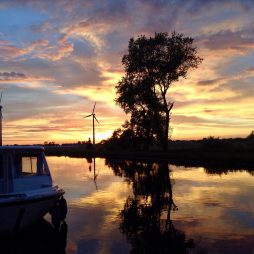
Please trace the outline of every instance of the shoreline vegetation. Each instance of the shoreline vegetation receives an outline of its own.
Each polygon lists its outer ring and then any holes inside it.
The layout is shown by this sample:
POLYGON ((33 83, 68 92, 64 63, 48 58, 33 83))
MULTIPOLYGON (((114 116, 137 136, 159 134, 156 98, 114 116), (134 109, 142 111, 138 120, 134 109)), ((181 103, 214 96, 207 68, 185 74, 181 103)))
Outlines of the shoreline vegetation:
POLYGON ((210 137, 201 140, 179 141, 170 141, 168 147, 168 151, 161 151, 153 147, 148 150, 140 149, 135 149, 113 146, 109 146, 106 144, 98 144, 93 147, 90 143, 79 144, 65 144, 61 145, 51 144, 44 145, 46 155, 51 156, 90 157, 98 157, 110 159, 142 161, 147 162, 170 163, 182 166, 200 166, 212 168, 216 171, 216 168, 221 169, 225 168, 236 169, 254 169, 254 141, 253 137, 229 139, 222 139, 210 137))

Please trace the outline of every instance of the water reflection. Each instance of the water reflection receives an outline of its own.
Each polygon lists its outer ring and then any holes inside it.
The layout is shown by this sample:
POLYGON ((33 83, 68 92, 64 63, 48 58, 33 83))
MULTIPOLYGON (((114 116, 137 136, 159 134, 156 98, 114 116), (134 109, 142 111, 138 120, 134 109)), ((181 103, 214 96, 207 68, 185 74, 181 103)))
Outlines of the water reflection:
POLYGON ((60 228, 56 229, 46 220, 42 219, 40 221, 27 231, 23 232, 16 236, 8 236, 0 238, 1 254, 18 254, 16 253, 25 254, 66 254, 65 250, 67 238, 68 227, 66 222, 62 223, 60 228))
POLYGON ((89 164, 89 172, 91 172, 92 171, 92 167, 93 169, 93 179, 96 190, 98 190, 97 180, 98 174, 99 176, 99 171, 96 171, 96 158, 93 157, 93 158, 88 157, 87 160, 87 161, 89 164))
POLYGON ((94 168, 93 160, 89 161, 85 158, 49 157, 48 160, 53 177, 58 184, 64 188, 66 192, 65 196, 68 203, 68 214, 67 218, 68 228, 68 235, 66 251, 67 254, 83 254, 87 253, 92 254, 103 253, 107 254, 114 253, 129 253, 130 246, 123 237, 119 229, 119 223, 120 219, 118 218, 119 212, 123 208, 126 199, 131 193, 129 186, 121 177, 116 176, 110 168, 105 165, 105 159, 96 158, 95 169, 94 168), (94 178, 97 174, 96 181, 98 189, 95 188, 94 178))
POLYGON ((170 172, 168 164, 141 163, 124 161, 116 163, 111 161, 105 162, 112 167, 116 175, 122 176, 124 175, 132 184, 133 192, 133 196, 129 196, 126 201, 123 209, 120 213, 121 220, 120 225, 121 232, 126 235, 128 242, 130 242, 132 246, 131 253, 167 253, 171 252, 176 253, 188 253, 189 250, 194 247, 194 242, 192 239, 186 240, 185 233, 175 228, 171 218, 171 212, 177 210, 177 207, 173 200, 172 183, 170 176, 170 172))
MULTIPOLYGON (((48 159, 53 177, 58 184, 64 188, 66 192, 65 197, 68 202, 68 215, 66 219, 68 224, 68 232, 67 245, 65 249, 66 254, 94 254, 101 253, 105 254, 118 253, 124 254, 133 253, 202 253, 228 253, 241 254, 254 253, 254 179, 247 170, 232 172, 226 170, 226 174, 214 174, 205 167, 183 167, 164 164, 142 163, 126 161, 111 161, 97 158, 95 162, 84 158, 50 157, 48 159), (98 189, 95 188, 95 179, 98 189)), ((37 243, 38 247, 34 253, 42 253, 46 246, 40 248, 41 243, 37 243)), ((29 253, 24 246, 23 250, 15 253, 29 253)), ((0 249, 0 253, 12 253, 4 251, 0 249)), ((3 241, 0 245, 5 245, 5 250, 7 245, 3 241)), ((30 244, 28 239, 25 244, 30 244)), ((48 249, 48 254, 53 249, 48 249)), ((12 243, 8 244, 13 248, 12 243)))

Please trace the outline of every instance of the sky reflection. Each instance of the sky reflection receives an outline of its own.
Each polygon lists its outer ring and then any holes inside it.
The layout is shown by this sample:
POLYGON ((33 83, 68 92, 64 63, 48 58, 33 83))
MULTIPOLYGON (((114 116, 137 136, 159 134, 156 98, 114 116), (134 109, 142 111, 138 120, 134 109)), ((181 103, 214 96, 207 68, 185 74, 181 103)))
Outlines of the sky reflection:
POLYGON ((89 171, 90 164, 86 159, 62 157, 49 157, 48 160, 49 165, 52 169, 52 176, 59 185, 64 188, 66 192, 65 196, 67 200, 69 210, 67 218, 67 222, 69 226, 68 231, 68 236, 67 253, 128 253, 129 248, 119 230, 119 222, 118 215, 124 204, 126 197, 131 193, 130 189, 124 179, 114 176, 113 172, 105 164, 103 159, 96 158, 96 170, 98 174, 97 181, 97 188, 94 182, 94 178, 93 165, 89 171))
POLYGON ((173 171, 172 175, 176 182, 174 186, 174 198, 180 209, 174 215, 174 223, 185 231, 187 235, 199 240, 201 246, 206 249, 214 249, 217 244, 217 248, 222 248, 222 253, 226 253, 230 250, 234 253, 252 253, 243 251, 240 246, 247 244, 250 249, 249 242, 254 234, 254 203, 252 196, 254 189, 254 178, 247 172, 242 172, 230 173, 226 175, 211 175, 205 174, 203 170, 199 168, 191 168, 191 170, 178 167, 173 167, 173 171), (227 250, 224 246, 220 246, 222 242, 231 239, 232 244, 226 243, 227 250), (240 248, 236 248, 237 244, 240 248))

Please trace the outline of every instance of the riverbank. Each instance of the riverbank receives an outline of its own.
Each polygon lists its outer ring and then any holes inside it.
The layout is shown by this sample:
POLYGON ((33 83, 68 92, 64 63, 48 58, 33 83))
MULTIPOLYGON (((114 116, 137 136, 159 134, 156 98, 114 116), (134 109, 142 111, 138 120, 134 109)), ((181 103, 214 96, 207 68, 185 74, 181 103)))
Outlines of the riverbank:
POLYGON ((239 149, 233 148, 204 149, 198 148, 171 149, 167 152, 157 151, 143 151, 111 150, 111 151, 98 148, 96 149, 86 149, 83 145, 77 146, 45 146, 45 152, 47 156, 59 156, 82 157, 97 157, 113 159, 147 161, 151 162, 168 163, 172 163, 176 165, 189 166, 203 166, 215 168, 230 168, 234 169, 249 168, 254 169, 254 148, 243 148, 239 149))

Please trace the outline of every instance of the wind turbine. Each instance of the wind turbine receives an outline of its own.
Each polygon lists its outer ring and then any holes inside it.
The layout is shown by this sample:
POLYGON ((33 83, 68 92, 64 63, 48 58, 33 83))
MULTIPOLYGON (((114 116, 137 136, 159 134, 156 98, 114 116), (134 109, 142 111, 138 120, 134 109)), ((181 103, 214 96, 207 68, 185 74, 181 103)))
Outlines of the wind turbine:
POLYGON ((95 125, 94 120, 96 120, 99 125, 99 121, 97 119, 95 114, 95 110, 96 102, 95 102, 92 113, 91 114, 84 117, 82 118, 86 118, 92 116, 93 118, 93 145, 95 145, 95 125))
POLYGON ((2 114, 2 107, 1 103, 3 92, 1 92, 0 99, 0 146, 2 146, 2 117, 3 119, 2 114))

